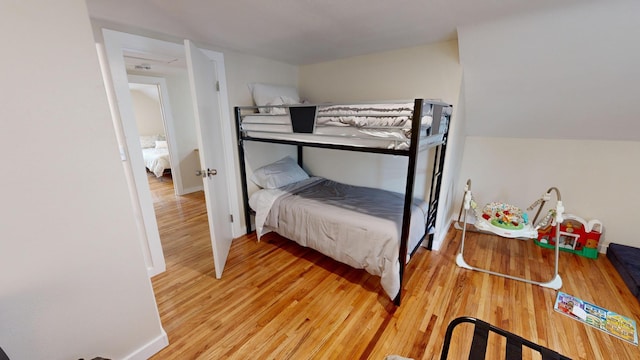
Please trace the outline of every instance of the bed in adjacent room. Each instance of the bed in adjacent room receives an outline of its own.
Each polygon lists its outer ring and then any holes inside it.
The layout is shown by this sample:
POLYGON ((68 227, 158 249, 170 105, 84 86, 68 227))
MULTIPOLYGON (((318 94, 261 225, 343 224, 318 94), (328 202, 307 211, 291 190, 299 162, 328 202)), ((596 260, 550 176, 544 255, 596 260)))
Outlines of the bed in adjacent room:
POLYGON ((157 135, 152 136, 140 136, 141 145, 143 157, 146 169, 157 177, 162 177, 166 171, 170 171, 171 167, 168 146, 166 141, 163 136, 157 135))

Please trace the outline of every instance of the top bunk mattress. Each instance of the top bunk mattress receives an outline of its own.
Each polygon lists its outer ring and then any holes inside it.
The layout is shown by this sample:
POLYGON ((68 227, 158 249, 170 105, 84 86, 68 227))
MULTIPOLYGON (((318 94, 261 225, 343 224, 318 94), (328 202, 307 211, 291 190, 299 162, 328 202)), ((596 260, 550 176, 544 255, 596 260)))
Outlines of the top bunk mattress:
MULTIPOLYGON (((252 113, 240 116, 239 127, 244 136, 252 138, 286 140, 317 143, 405 150, 409 148, 414 108, 414 103, 402 103, 313 105, 291 106, 282 106, 270 113, 252 113), (305 112, 298 109, 314 109, 313 113, 305 112)), ((445 104, 425 104, 420 124, 421 146, 432 146, 441 142, 448 126, 448 120, 451 113, 451 107, 445 104), (442 109, 441 118, 436 127, 438 131, 433 131, 433 115, 436 105, 442 109)))

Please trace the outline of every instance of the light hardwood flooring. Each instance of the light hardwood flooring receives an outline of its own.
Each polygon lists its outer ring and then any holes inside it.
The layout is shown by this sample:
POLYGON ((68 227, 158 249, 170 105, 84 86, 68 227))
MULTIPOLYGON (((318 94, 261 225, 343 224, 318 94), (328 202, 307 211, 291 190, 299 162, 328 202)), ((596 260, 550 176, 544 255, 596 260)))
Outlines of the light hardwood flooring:
MULTIPOLYGON (((439 359, 447 323, 459 316, 476 317, 560 352, 574 359, 640 359, 640 348, 553 311, 556 291, 500 277, 459 268, 454 263, 460 243, 460 232, 451 228, 441 251, 420 249, 409 264, 405 279, 402 305, 396 308, 380 288, 379 278, 349 267, 278 236, 268 234, 258 243, 254 233, 234 240, 222 279, 215 279, 204 201, 202 192, 175 198, 170 177, 160 182, 150 177, 168 271, 152 279, 163 327, 168 334, 170 344, 152 359, 384 359, 386 355, 395 354, 415 359, 439 359)), ((561 252, 560 272, 564 282, 563 291, 635 319, 640 319, 640 306, 604 255, 595 260, 561 252)), ((508 240, 485 235, 468 234, 465 249, 465 257, 470 264, 543 280, 551 278, 554 252, 539 247, 530 241, 508 240)), ((461 359, 470 344, 471 329, 467 326, 455 332, 450 359, 461 359)), ((490 359, 497 359, 504 342, 492 337, 489 345, 490 359)), ((539 358, 525 351, 524 358, 539 358)))

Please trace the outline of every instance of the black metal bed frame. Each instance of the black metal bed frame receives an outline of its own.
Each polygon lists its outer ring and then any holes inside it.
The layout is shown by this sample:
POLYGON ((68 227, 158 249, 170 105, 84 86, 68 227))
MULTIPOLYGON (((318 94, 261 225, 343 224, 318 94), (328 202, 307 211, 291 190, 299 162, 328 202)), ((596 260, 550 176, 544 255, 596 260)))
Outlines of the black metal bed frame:
POLYGON ((571 358, 565 356, 551 349, 533 342, 520 336, 476 318, 465 316, 456 318, 450 322, 446 329, 445 338, 441 355, 440 360, 447 360, 453 336, 454 329, 459 325, 465 323, 470 323, 474 325, 474 333, 468 355, 468 360, 485 360, 487 355, 486 352, 490 333, 494 333, 503 337, 506 339, 506 343, 504 355, 506 360, 517 360, 522 359, 523 348, 529 348, 530 350, 538 352, 543 360, 571 360, 571 358))
POLYGON ((424 236, 410 252, 411 257, 428 235, 428 249, 432 250, 433 240, 433 234, 430 229, 435 229, 435 225, 445 158, 449 127, 452 115, 443 113, 443 109, 452 106, 442 102, 423 99, 415 99, 411 131, 410 145, 408 150, 392 149, 321 143, 291 140, 261 138, 248 136, 241 130, 242 110, 256 110, 256 106, 235 106, 234 111, 235 115, 238 152, 242 182, 242 187, 245 221, 247 233, 252 232, 251 219, 252 211, 249 205, 247 178, 245 159, 244 142, 249 141, 293 145, 297 147, 298 164, 303 168, 303 147, 311 147, 402 156, 408 156, 408 163, 400 247, 399 251, 400 271, 400 290, 394 301, 396 305, 400 306, 403 280, 406 264, 406 258, 409 251, 407 244, 409 234, 413 194, 417 162, 417 158, 420 151, 420 131, 424 105, 433 105, 432 125, 429 131, 431 136, 442 134, 442 140, 433 144, 428 149, 435 148, 435 152, 429 193, 428 214, 424 236), (446 118, 445 122, 441 123, 442 117, 446 118))

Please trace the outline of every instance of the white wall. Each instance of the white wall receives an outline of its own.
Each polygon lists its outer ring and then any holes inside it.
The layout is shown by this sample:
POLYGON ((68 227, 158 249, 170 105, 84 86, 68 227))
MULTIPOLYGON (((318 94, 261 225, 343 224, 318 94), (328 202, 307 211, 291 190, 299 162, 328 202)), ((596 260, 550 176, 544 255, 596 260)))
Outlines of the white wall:
POLYGON ((136 87, 131 89, 131 93, 138 130, 139 135, 165 135, 159 94, 156 85, 137 84, 136 87))
MULTIPOLYGON (((637 212, 632 208, 640 197, 638 188, 632 182, 640 176, 640 168, 638 164, 640 129, 637 86, 640 82, 640 49, 638 45, 640 3, 633 1, 607 1, 572 7, 548 13, 542 13, 459 29, 460 56, 464 70, 468 134, 472 136, 466 144, 460 181, 471 176, 476 194, 485 201, 506 201, 525 208, 551 185, 559 186, 568 211, 585 218, 597 218, 603 221, 605 232, 604 241, 640 246, 640 241, 631 229, 637 212)), ((463 194, 460 187, 458 198, 463 194)))
MULTIPOLYGON (((257 82, 281 85, 296 86, 298 82, 298 67, 293 65, 231 51, 223 51, 225 58, 225 64, 227 73, 228 91, 234 131, 234 137, 238 137, 235 131, 234 106, 254 106, 252 97, 248 87, 249 83, 257 82)), ((251 176, 252 170, 281 158, 287 155, 296 156, 296 149, 292 146, 245 142, 247 177, 251 176)), ((251 192, 258 188, 248 179, 248 185, 251 192)), ((241 191, 238 195, 238 203, 243 204, 241 191)), ((238 160, 237 146, 234 150, 234 159, 238 160)), ((242 182, 238 166, 237 177, 242 182)), ((243 223, 245 214, 241 214, 242 218, 243 223)), ((240 183, 237 189, 241 189, 240 183)))
POLYGON ((194 174, 200 167, 199 153, 196 150, 198 146, 194 112, 188 75, 186 68, 185 70, 163 76, 166 80, 170 103, 173 117, 174 129, 174 137, 178 146, 177 153, 182 179, 182 183, 185 193, 201 190, 203 189, 202 178, 194 174))
MULTIPOLYGON (((300 67, 300 88, 303 96, 314 102, 337 102, 395 100, 422 98, 440 99, 454 105, 454 112, 446 168, 455 171, 459 166, 462 153, 463 139, 458 128, 457 118, 462 72, 458 59, 457 41, 439 43, 368 55, 300 67)), ((376 187, 403 192, 406 179, 407 158, 332 150, 310 149, 305 151, 305 166, 311 173, 347 183, 376 187)), ((426 170, 426 159, 419 159, 419 171, 424 177, 417 179, 416 189, 427 182, 431 175, 426 170)), ((444 177, 442 199, 450 197, 447 193, 453 179, 447 172, 444 177)), ((440 215, 448 214, 450 210, 445 208, 440 215)))
POLYGON ((166 341, 147 274, 137 234, 93 40, 85 3, 80 0, 0 2, 0 31, 5 54, 0 61, 0 68, 5 69, 0 89, 2 100, 1 115, 0 148, 6 156, 3 166, 7 175, 2 177, 3 203, 0 212, 0 337, 3 348, 12 359, 74 359, 101 356, 115 359, 144 358, 151 353, 136 352, 150 343, 158 347, 166 341))
POLYGON ((640 49, 638 43, 640 2, 609 1, 572 7, 552 12, 514 18, 489 24, 459 29, 461 63, 465 70, 465 83, 470 120, 468 124, 469 135, 532 138, 588 139, 609 140, 640 140, 640 124, 637 120, 637 85, 640 81, 637 65, 640 61, 640 49))
POLYGON ((343 102, 365 100, 369 101, 413 99, 417 97, 436 98, 449 103, 456 103, 459 94, 461 70, 458 57, 458 45, 455 40, 433 44, 355 57, 334 61, 302 66, 300 70, 300 88, 303 96, 314 102, 339 101, 343 102))
MULTIPOLYGON (((472 178, 472 189, 480 207, 491 201, 503 201, 525 209, 551 187, 555 186, 560 190, 566 211, 588 220, 595 219, 602 221, 604 229, 602 244, 611 242, 640 246, 633 224, 638 213, 637 206, 640 202, 640 192, 637 185, 640 170, 636 160, 640 158, 640 143, 627 141, 544 139, 469 137, 466 141, 463 164, 460 179, 472 178)), ((463 188, 459 187, 457 205, 461 199, 463 188)))

